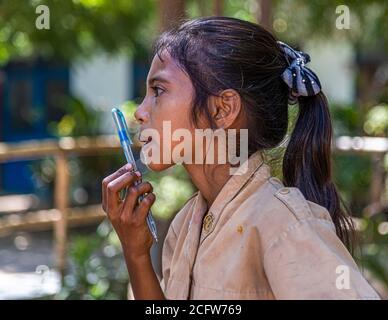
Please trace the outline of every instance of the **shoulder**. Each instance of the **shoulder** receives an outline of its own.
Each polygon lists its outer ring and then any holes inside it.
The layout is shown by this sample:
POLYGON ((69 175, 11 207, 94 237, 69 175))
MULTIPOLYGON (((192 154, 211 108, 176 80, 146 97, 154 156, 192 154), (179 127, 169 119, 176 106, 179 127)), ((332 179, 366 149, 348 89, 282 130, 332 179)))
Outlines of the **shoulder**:
POLYGON ((253 223, 254 228, 258 229, 263 245, 268 246, 280 235, 290 232, 301 224, 308 223, 312 225, 322 225, 330 229, 335 232, 335 228, 330 215, 327 209, 313 202, 306 200, 299 188, 293 187, 285 187, 281 181, 275 177, 270 177, 267 181, 259 190, 251 195, 247 200, 250 204, 250 219, 253 223))
POLYGON ((331 223, 331 217, 327 209, 321 206, 316 203, 307 200, 302 193, 299 188, 295 187, 284 187, 280 180, 274 177, 269 179, 269 182, 272 186, 273 194, 273 205, 283 208, 283 210, 279 210, 292 215, 295 220, 309 219, 313 218, 326 220, 331 223))
POLYGON ((298 187, 285 187, 279 179, 275 177, 270 177, 264 185, 256 192, 252 193, 248 200, 254 208, 259 210, 259 214, 258 217, 277 216, 283 218, 287 221, 294 222, 305 219, 309 219, 313 218, 326 220, 330 223, 332 221, 329 213, 326 208, 306 199, 298 187))

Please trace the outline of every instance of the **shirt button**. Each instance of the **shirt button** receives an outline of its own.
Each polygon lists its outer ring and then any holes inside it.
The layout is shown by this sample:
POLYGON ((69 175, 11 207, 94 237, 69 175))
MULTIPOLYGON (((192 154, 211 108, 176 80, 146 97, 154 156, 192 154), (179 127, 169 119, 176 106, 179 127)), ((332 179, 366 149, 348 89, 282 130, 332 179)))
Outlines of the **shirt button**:
POLYGON ((282 188, 279 192, 279 193, 283 194, 287 194, 291 191, 287 188, 282 188))

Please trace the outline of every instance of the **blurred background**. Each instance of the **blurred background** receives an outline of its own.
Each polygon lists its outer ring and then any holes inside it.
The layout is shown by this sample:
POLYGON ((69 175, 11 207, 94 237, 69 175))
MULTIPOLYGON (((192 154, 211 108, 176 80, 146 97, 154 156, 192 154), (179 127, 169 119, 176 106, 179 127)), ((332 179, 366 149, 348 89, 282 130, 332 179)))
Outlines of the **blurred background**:
MULTIPOLYGON (((317 72, 330 101, 335 133, 333 141, 333 159, 335 180, 354 217, 361 244, 356 258, 365 275, 382 297, 388 298, 388 138, 388 1, 228 0, 46 0, 1 0, 0 5, 0 299, 126 299, 128 278, 118 239, 101 208, 101 180, 124 164, 125 160, 116 137, 110 113, 112 106, 121 106, 132 128, 134 124, 133 113, 145 94, 145 83, 151 59, 150 52, 152 42, 160 32, 169 28, 180 19, 212 15, 225 15, 259 23, 272 31, 279 39, 308 52, 312 57, 311 67, 317 72)), ((153 184, 158 199, 152 208, 163 239, 171 220, 196 189, 180 165, 160 174, 149 173, 145 178, 153 184)), ((160 274, 161 241, 151 249, 155 269, 160 274)), ((280 167, 274 161, 273 174, 281 177, 280 167)))

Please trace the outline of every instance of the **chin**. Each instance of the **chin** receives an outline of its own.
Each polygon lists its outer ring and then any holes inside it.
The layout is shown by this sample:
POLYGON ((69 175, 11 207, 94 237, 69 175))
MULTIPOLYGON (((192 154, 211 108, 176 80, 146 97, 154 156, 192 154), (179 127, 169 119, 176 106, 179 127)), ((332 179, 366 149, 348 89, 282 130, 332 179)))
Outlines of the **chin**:
POLYGON ((151 147, 151 143, 148 144, 143 146, 141 150, 141 158, 143 163, 152 171, 157 172, 165 170, 175 165, 173 164, 175 163, 168 163, 152 162, 152 159, 149 159, 147 155, 148 153, 149 148, 151 147))
POLYGON ((164 164, 158 163, 160 164, 151 163, 146 166, 151 170, 155 172, 158 172, 163 171, 175 165, 173 164, 175 163, 168 164, 164 164))

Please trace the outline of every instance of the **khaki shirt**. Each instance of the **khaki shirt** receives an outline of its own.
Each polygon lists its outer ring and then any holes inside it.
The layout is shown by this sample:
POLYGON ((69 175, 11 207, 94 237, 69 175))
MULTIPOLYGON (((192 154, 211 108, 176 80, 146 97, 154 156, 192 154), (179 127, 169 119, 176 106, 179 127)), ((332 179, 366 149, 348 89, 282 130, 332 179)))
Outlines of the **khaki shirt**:
POLYGON ((169 228, 163 247, 161 285, 167 299, 379 299, 378 295, 363 277, 351 256, 336 234, 334 225, 328 212, 324 207, 306 200, 298 188, 284 186, 279 179, 270 176, 270 167, 264 163, 260 152, 256 152, 248 160, 248 171, 240 175, 232 175, 207 211, 207 203, 199 191, 189 200, 174 218, 169 228))

